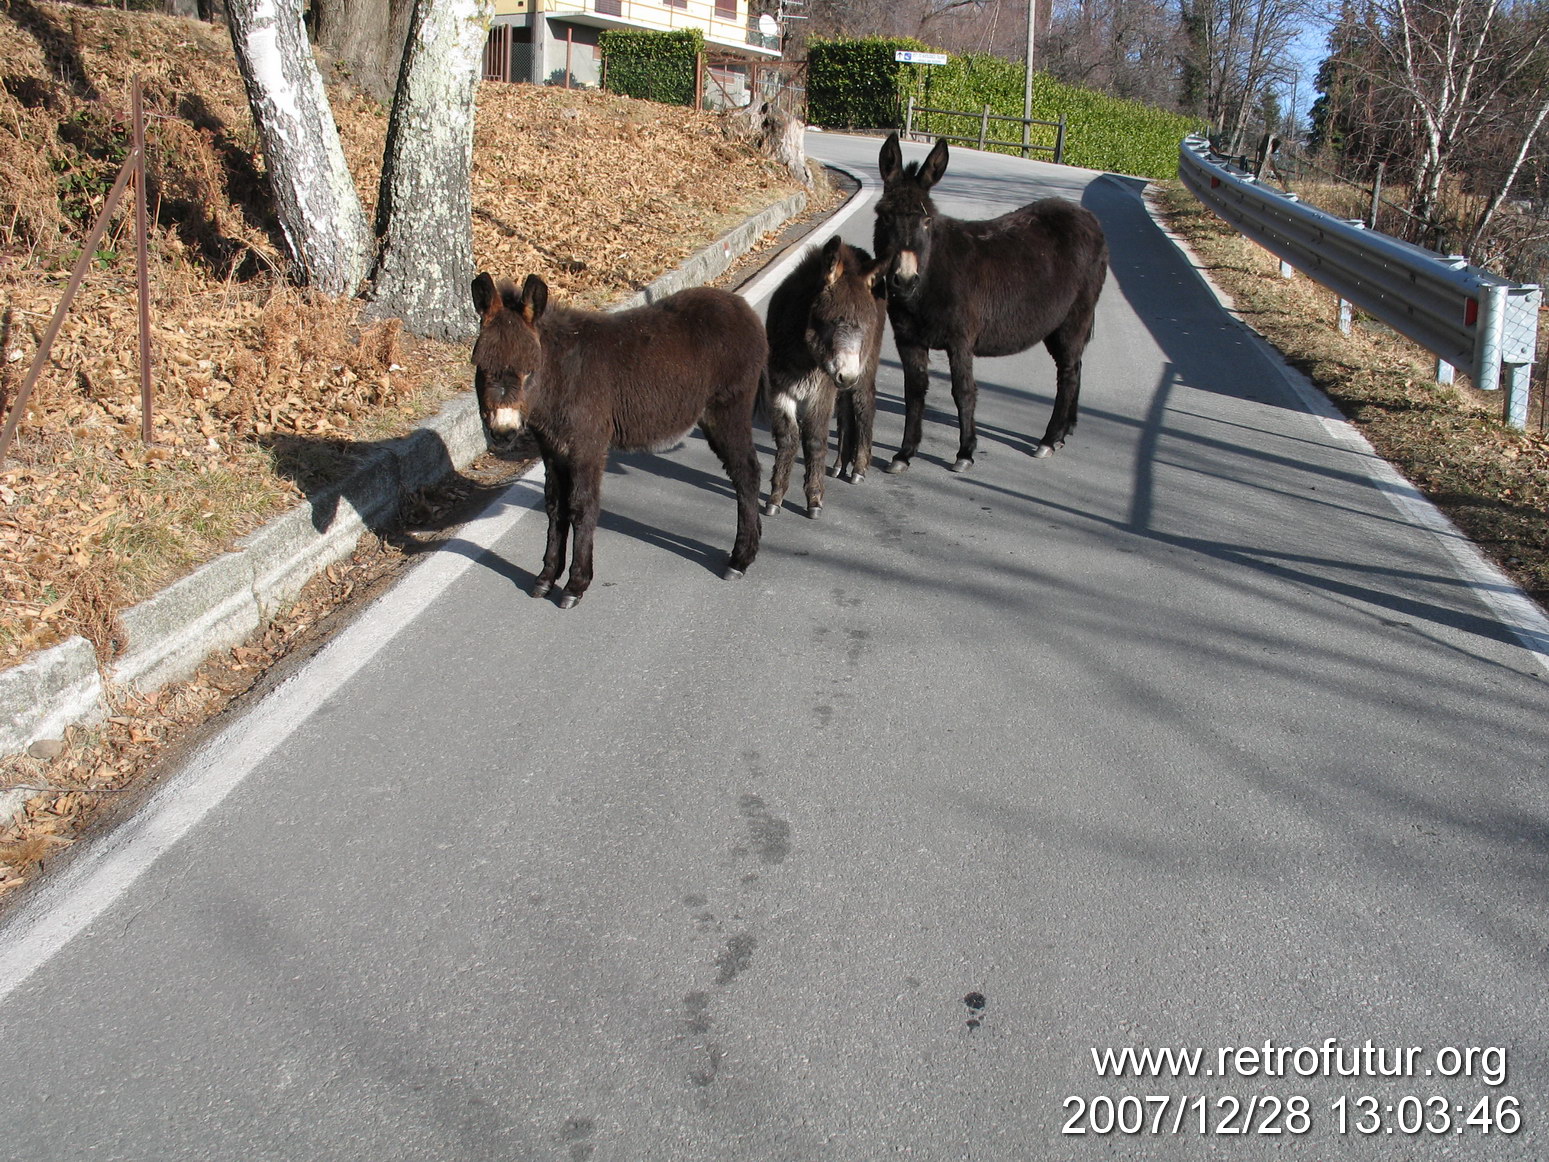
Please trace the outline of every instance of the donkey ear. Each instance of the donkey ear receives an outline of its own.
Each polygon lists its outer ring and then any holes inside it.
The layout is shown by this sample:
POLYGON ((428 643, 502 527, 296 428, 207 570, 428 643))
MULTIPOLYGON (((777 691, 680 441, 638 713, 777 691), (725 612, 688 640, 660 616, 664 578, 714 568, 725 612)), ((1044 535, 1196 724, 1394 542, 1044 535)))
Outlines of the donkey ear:
POLYGON ((835 235, 828 240, 822 251, 822 267, 825 285, 831 286, 842 276, 844 268, 843 257, 841 252, 842 242, 839 236, 835 235))
POLYGON ((542 279, 535 274, 530 274, 525 281, 521 296, 521 312, 529 324, 535 323, 545 313, 548 296, 548 288, 542 279))
POLYGON ((929 189, 937 183, 945 173, 948 162, 948 144, 946 138, 939 138, 920 168, 919 181, 922 188, 929 189))
POLYGON ((884 184, 890 183, 897 178, 902 168, 902 154, 898 134, 895 130, 888 136, 881 149, 879 157, 879 170, 884 184))
POLYGON ((493 303, 498 301, 493 280, 487 272, 482 272, 472 281, 472 300, 476 311, 481 318, 486 317, 493 303))
POLYGON ((886 298, 887 276, 890 264, 888 260, 884 258, 875 260, 868 268, 866 274, 873 296, 879 298, 886 298))

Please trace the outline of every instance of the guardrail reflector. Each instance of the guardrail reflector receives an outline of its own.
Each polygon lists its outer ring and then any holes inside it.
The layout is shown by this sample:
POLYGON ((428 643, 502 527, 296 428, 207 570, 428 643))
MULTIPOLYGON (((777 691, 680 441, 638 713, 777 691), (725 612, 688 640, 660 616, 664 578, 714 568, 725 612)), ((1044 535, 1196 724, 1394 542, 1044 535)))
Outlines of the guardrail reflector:
POLYGON ((1479 303, 1476 298, 1470 297, 1465 300, 1464 320, 1466 326, 1473 326, 1477 324, 1479 312, 1479 303))

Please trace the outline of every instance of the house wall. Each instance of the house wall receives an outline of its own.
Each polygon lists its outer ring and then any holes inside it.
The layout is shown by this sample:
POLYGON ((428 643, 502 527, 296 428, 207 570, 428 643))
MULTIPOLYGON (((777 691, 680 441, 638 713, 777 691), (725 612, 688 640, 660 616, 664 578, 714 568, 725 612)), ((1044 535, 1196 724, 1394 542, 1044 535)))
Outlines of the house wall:
POLYGON ((595 50, 599 33, 608 28, 631 28, 662 32, 696 27, 705 37, 707 49, 762 59, 778 59, 778 51, 770 44, 749 45, 747 0, 518 0, 496 0, 494 24, 514 27, 511 80, 563 84, 565 79, 567 32, 571 40, 571 83, 595 86, 600 82, 600 61, 595 50))

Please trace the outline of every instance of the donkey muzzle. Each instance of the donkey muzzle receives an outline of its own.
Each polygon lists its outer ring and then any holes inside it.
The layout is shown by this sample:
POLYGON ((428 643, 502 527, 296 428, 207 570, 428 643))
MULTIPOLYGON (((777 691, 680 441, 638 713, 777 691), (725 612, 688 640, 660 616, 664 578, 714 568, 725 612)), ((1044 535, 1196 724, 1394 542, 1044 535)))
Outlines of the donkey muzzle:
POLYGON ((912 292, 918 284, 920 275, 918 257, 913 251, 900 251, 895 259, 889 275, 889 284, 896 290, 904 294, 912 292))

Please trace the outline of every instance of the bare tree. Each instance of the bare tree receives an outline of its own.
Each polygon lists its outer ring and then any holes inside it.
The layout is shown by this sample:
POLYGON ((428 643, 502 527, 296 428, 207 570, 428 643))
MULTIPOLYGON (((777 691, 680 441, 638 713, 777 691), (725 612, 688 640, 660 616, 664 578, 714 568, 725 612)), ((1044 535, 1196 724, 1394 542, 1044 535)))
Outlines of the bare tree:
POLYGON ((339 139, 323 83, 307 41, 298 0, 228 0, 228 20, 238 63, 245 83, 289 256, 305 282, 334 295, 355 295, 368 273, 374 243, 339 139))
POLYGON ((1267 91, 1290 80, 1292 64, 1289 49, 1311 13, 1311 0, 1179 0, 1183 51, 1180 82, 1184 109, 1207 119, 1228 153, 1240 152, 1253 112, 1262 106, 1267 91))
POLYGON ((1175 108, 1180 96, 1180 18, 1171 0, 1061 0, 1053 9, 1039 37, 1041 49, 1037 64, 1060 80, 1161 107, 1175 108))
POLYGON ((1382 122, 1376 149, 1411 178, 1410 212, 1429 227, 1423 241, 1436 246, 1453 246, 1462 237, 1465 254, 1477 250, 1514 184, 1534 158, 1533 149, 1549 117, 1549 4, 1538 0, 1369 0, 1357 11, 1347 9, 1346 22, 1358 20, 1374 32, 1364 37, 1365 52, 1331 57, 1324 87, 1332 99, 1353 90, 1364 95, 1369 117, 1382 122), (1443 210, 1444 191, 1450 188, 1472 190, 1483 201, 1476 214, 1443 210), (1354 76, 1354 86, 1341 76, 1354 76))

